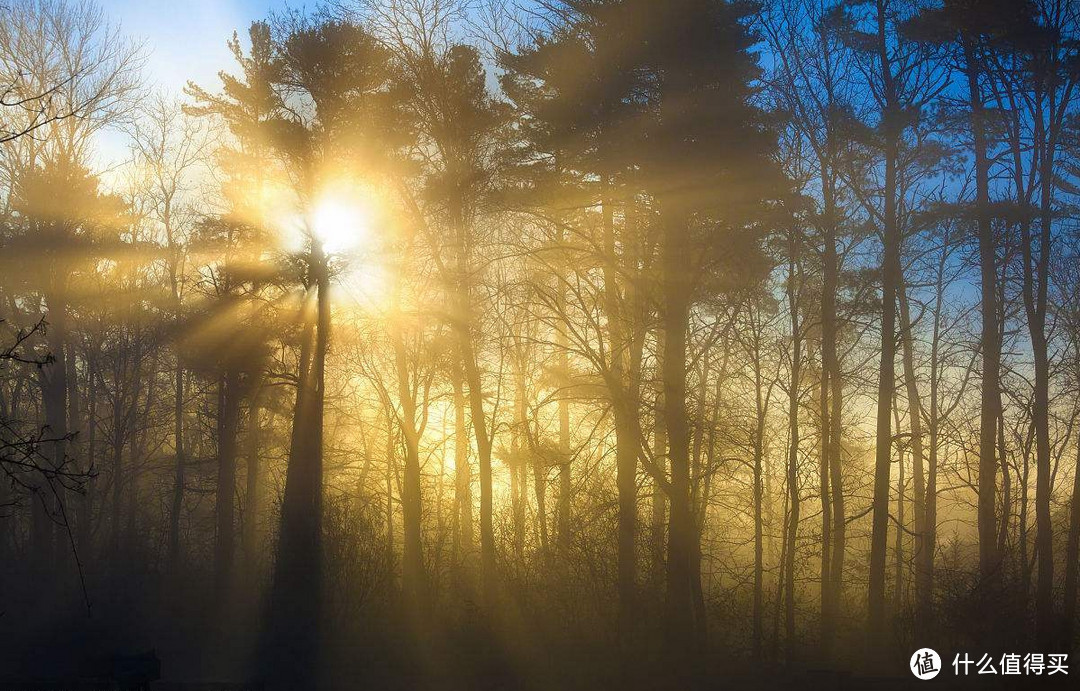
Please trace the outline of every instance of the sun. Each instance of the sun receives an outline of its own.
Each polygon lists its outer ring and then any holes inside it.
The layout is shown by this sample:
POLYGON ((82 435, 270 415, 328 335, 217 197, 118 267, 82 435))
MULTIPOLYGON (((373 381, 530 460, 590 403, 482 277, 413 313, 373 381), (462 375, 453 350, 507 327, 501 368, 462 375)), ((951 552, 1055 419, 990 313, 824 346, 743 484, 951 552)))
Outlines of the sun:
POLYGON ((388 298, 388 282, 375 231, 383 224, 382 207, 377 198, 361 189, 352 188, 346 191, 340 189, 324 192, 312 208, 307 220, 307 237, 318 243, 325 255, 344 259, 335 268, 334 299, 341 306, 351 306, 366 310, 382 307, 388 298))
POLYGON ((327 254, 342 254, 351 252, 370 243, 370 209, 359 200, 333 197, 326 197, 317 203, 311 218, 313 235, 327 254))

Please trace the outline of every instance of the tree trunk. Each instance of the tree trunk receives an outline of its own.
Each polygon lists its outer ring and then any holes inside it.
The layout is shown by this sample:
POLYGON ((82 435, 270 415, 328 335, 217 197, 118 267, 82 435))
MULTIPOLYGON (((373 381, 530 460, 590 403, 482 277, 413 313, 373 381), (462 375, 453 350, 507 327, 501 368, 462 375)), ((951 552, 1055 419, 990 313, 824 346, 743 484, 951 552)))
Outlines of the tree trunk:
POLYGON ((637 406, 629 375, 630 342, 627 336, 627 324, 630 314, 624 314, 619 302, 618 259, 616 247, 612 183, 610 174, 605 173, 600 175, 600 193, 603 219, 604 283, 604 307, 607 324, 610 374, 608 382, 616 428, 616 482, 618 494, 617 565, 618 580, 617 587, 621 611, 624 616, 631 612, 634 598, 636 565, 635 539, 637 518, 636 497, 636 475, 639 446, 636 423, 637 406))
MULTIPOLYGON (((180 555, 180 516, 182 511, 186 480, 186 463, 184 439, 184 370, 181 360, 181 353, 177 349, 174 375, 173 410, 173 429, 175 456, 174 479, 171 501, 167 565, 170 573, 175 573, 179 567, 180 555)), ((169 275, 174 313, 174 324, 179 325, 181 319, 182 302, 178 269, 180 254, 175 242, 171 221, 171 205, 167 203, 163 210, 165 231, 169 252, 169 275)))
POLYGON ((224 374, 219 384, 218 429, 218 459, 215 512, 216 539, 215 544, 215 579, 216 593, 223 601, 227 600, 231 584, 235 537, 235 517, 236 465, 238 427, 241 398, 240 389, 240 373, 231 366, 224 374))
POLYGON ((668 220, 662 251, 664 318, 663 382, 665 421, 668 436, 671 479, 667 575, 667 624, 671 643, 685 651, 692 629, 690 581, 690 561, 692 534, 690 503, 689 450, 689 433, 686 404, 686 371, 687 337, 690 303, 690 286, 684 262, 688 230, 688 217, 674 210, 668 220))
POLYGON ((622 616, 631 616, 635 597, 636 569, 635 537, 637 520, 636 509, 636 473, 639 441, 632 417, 636 412, 624 401, 614 401, 616 433, 616 481, 618 493, 617 559, 618 563, 618 594, 622 616))
POLYGON ((996 545, 996 429, 1001 404, 999 391, 1000 347, 998 340, 998 312, 996 288, 996 257, 989 205, 989 164, 985 116, 979 83, 980 70, 976 48, 969 40, 963 46, 971 119, 975 165, 976 192, 975 205, 978 227, 978 237, 981 280, 981 344, 983 364, 982 370, 979 457, 978 501, 979 564, 981 577, 988 587, 996 583, 999 573, 999 558, 996 545))
POLYGON ((314 319, 308 313, 301 355, 299 383, 293 417, 293 430, 282 505, 278 555, 274 576, 270 628, 270 662, 277 673, 296 684, 310 685, 317 677, 321 615, 322 581, 323 425, 325 360, 328 347, 330 322, 329 283, 325 260, 316 244, 311 261, 316 270, 316 303, 314 319))
MULTIPOLYGON (((752 655, 755 660, 760 660, 762 656, 763 618, 764 532, 763 511, 764 492, 763 479, 764 434, 766 419, 766 402, 763 395, 764 386, 762 377, 760 352, 756 352, 753 366, 754 372, 756 400, 756 421, 753 437, 753 487, 752 492, 754 527, 754 560, 753 583, 752 632, 752 655)), ((761 335, 755 332, 754 338, 759 339, 761 335)), ((755 339, 755 351, 759 343, 755 339)))
POLYGON ((923 542, 923 550, 918 556, 917 573, 921 572, 925 579, 925 600, 921 601, 917 617, 918 630, 923 634, 932 633, 933 621, 934 562, 936 548, 937 478, 940 431, 940 343, 945 295, 945 279, 949 256, 949 229, 942 233, 942 246, 938 261, 935 282, 935 300, 931 341, 930 364, 930 378, 928 435, 929 441, 927 479, 925 497, 925 538, 923 542))
MULTIPOLYGON (((837 221, 836 184, 833 163, 836 158, 836 144, 831 121, 825 131, 826 138, 823 155, 819 156, 821 172, 823 209, 821 225, 823 248, 821 318, 820 437, 819 485, 821 506, 821 530, 822 534, 820 577, 821 621, 821 650, 825 659, 830 660, 832 656, 842 579, 844 548, 844 500, 841 480, 840 437, 841 424, 840 375, 837 351, 838 330, 836 297, 839 284, 839 259, 837 249, 837 221)), ((831 85, 827 92, 829 108, 833 101, 831 85)), ((828 51, 822 51, 827 60, 830 56, 828 51)))
POLYGON ((174 479, 171 499, 169 533, 168 559, 169 571, 174 573, 179 566, 180 548, 180 517, 182 511, 186 480, 186 463, 184 441, 183 412, 184 384, 184 370, 178 361, 174 374, 173 417, 173 431, 175 452, 174 479))
POLYGON ((466 420, 466 406, 463 376, 460 363, 455 363, 452 374, 453 396, 455 412, 455 455, 454 459, 455 477, 455 497, 454 544, 460 558, 464 559, 473 553, 474 546, 471 485, 471 469, 469 455, 470 444, 466 420))
POLYGON ((113 429, 111 469, 112 481, 112 495, 110 505, 110 549, 114 568, 119 568, 122 563, 121 555, 122 537, 122 506, 124 481, 123 472, 123 451, 126 444, 127 429, 126 424, 127 417, 124 412, 124 404, 127 398, 122 395, 124 385, 119 381, 115 381, 116 393, 113 403, 113 429))
POLYGON ((456 225, 455 249, 456 259, 455 273, 456 307, 453 323, 460 359, 469 393, 470 412, 473 434, 476 441, 479 466, 480 505, 481 588, 485 603, 490 607, 494 605, 497 585, 496 561, 493 522, 492 445, 484 405, 484 397, 481 371, 478 364, 473 337, 473 311, 471 301, 471 273, 467 229, 462 210, 459 206, 450 211, 456 225))
POLYGON ((524 352, 517 374, 518 384, 518 409, 517 413, 520 437, 523 441, 521 452, 522 481, 526 481, 531 466, 533 491, 536 502, 536 517, 541 555, 546 561, 549 556, 546 499, 547 470, 541 457, 533 453, 534 445, 528 413, 528 390, 526 384, 524 367, 526 360, 524 352))
MULTIPOLYGON (((88 472, 96 470, 97 445, 98 441, 97 436, 98 428, 97 417, 98 375, 93 358, 87 358, 87 364, 88 394, 86 464, 84 470, 88 472)), ((80 500, 77 521, 78 531, 76 543, 83 554, 90 552, 92 537, 92 526, 95 496, 96 474, 87 478, 85 492, 80 500)))
POLYGON ((901 237, 897 214, 898 194, 897 172, 901 132, 898 117, 900 110, 887 39, 887 20, 884 3, 877 3, 877 47, 882 76, 885 179, 883 193, 883 229, 881 351, 877 399, 876 440, 868 598, 869 644, 879 651, 886 637, 885 588, 886 555, 889 521, 891 456, 892 448, 891 410, 895 392, 896 321, 898 284, 902 280, 900 263, 901 237))
MULTIPOLYGON (((568 555, 572 539, 571 526, 571 510, 572 488, 569 398, 564 391, 558 402, 559 426, 559 448, 560 464, 558 472, 559 480, 559 488, 557 514, 557 526, 559 550, 564 556, 568 555)), ((569 367, 567 349, 567 343, 561 343, 560 368, 567 381, 569 377, 569 367)), ((565 341, 565 336, 559 337, 565 341)))
POLYGON ((844 577, 844 570, 846 551, 846 533, 847 521, 846 517, 842 459, 841 453, 843 397, 843 384, 839 361, 834 359, 834 367, 829 382, 831 391, 830 436, 830 477, 833 521, 830 574, 832 581, 830 600, 832 604, 834 621, 843 615, 844 577))
POLYGON ((395 450, 394 426, 389 411, 387 416, 386 467, 385 485, 386 501, 385 508, 386 564, 390 582, 393 586, 395 579, 396 562, 395 541, 394 501, 392 477, 397 474, 397 468, 395 450))
POLYGON ((927 544, 926 509, 926 497, 922 416, 922 408, 914 362, 914 341, 906 288, 902 280, 899 291, 903 366, 910 421, 913 480, 914 542, 916 616, 919 633, 925 633, 925 628, 928 624, 931 599, 930 585, 930 572, 933 562, 926 559, 926 553, 932 550, 927 544))
POLYGON ((247 445, 246 456, 247 460, 245 497, 246 505, 244 520, 243 549, 248 570, 252 572, 259 563, 262 509, 263 499, 263 470, 261 458, 262 442, 261 420, 264 385, 261 372, 251 387, 251 397, 248 404, 247 437, 247 445))
POLYGON ((700 355, 700 371, 698 382, 696 424, 693 436, 693 447, 691 477, 691 507, 694 530, 692 544, 690 576, 694 618, 694 640, 699 647, 705 644, 706 622, 706 614, 701 569, 702 555, 701 544, 708 504, 708 489, 711 483, 711 474, 703 465, 705 429, 707 425, 706 413, 708 391, 709 353, 707 349, 700 355))
POLYGON ((1036 585, 1036 633, 1040 645, 1047 649, 1053 648, 1060 630, 1053 609, 1054 566, 1052 517, 1050 504, 1052 489, 1051 447, 1049 421, 1049 357, 1045 324, 1046 318, 1052 236, 1053 211, 1052 207, 1055 141, 1051 133, 1050 141, 1042 143, 1040 179, 1040 222, 1039 255, 1036 263, 1030 223, 1022 223, 1023 275, 1023 293, 1034 363, 1034 380, 1032 414, 1036 440, 1036 549, 1038 553, 1038 577, 1036 585))
MULTIPOLYGON (((54 469, 61 469, 66 462, 68 426, 68 373, 66 345, 67 333, 67 303, 61 288, 54 288, 47 297, 47 319, 46 342, 51 360, 40 368, 40 373, 45 424, 47 428, 45 437, 54 440, 46 445, 47 465, 54 469)), ((52 515, 56 510, 55 498, 47 480, 35 480, 35 496, 31 497, 32 504, 31 549, 31 569, 35 579, 44 580, 49 579, 52 571, 50 563, 54 554, 55 524, 52 515)))
MULTIPOLYGON (((654 478, 653 480, 651 509, 652 513, 652 557, 654 582, 658 588, 663 582, 666 561, 665 556, 665 530, 667 515, 667 504, 666 493, 660 482, 654 478)), ((662 384, 656 394, 654 417, 653 453, 655 464, 661 473, 666 473, 667 468, 668 448, 667 432, 665 422, 665 408, 662 384)), ((657 358, 661 360, 658 364, 658 370, 663 371, 662 359, 665 348, 665 341, 663 327, 657 327, 657 358)))
POLYGON ((800 513, 800 501, 798 481, 799 446, 800 442, 799 414, 799 390, 801 382, 802 352, 802 338, 798 299, 797 273, 799 258, 799 241, 792 230, 790 243, 788 274, 788 308, 790 313, 792 333, 792 357, 788 412, 790 437, 787 471, 788 507, 788 519, 785 534, 784 557, 784 583, 786 655, 790 666, 796 657, 795 608, 795 591, 794 584, 797 536, 800 513))
POLYGON ((464 368, 469 391, 470 411, 474 437, 476 441, 479 462, 480 508, 481 586, 486 603, 490 606, 494 604, 497 582, 493 525, 492 516, 493 507, 492 486, 492 444, 488 431, 484 408, 481 375, 474 355, 471 332, 468 323, 468 298, 464 297, 462 316, 458 319, 467 320, 457 326, 460 355, 464 368))
MULTIPOLYGON (((559 436, 559 449, 560 463, 558 471, 559 485, 558 502, 556 511, 557 543, 559 554, 564 558, 568 556, 572 538, 571 529, 571 504, 572 486, 571 463, 570 404, 569 389, 571 385, 571 377, 569 355, 569 340, 565 325, 559 324, 555 330, 555 346, 557 354, 557 365, 561 389, 558 398, 559 436)), ((566 315, 566 291, 562 276, 556 278, 556 303, 558 315, 566 315)), ((564 242, 564 232, 560 225, 555 245, 561 248, 564 242)))
POLYGON ((491 439, 488 435, 484 409, 484 395, 481 382, 480 367, 477 367, 471 338, 468 334, 468 326, 460 345, 465 372, 465 379, 469 384, 469 394, 470 414, 472 418, 473 435, 476 439, 476 455, 480 462, 480 541, 481 563, 481 583, 486 601, 490 604, 494 604, 496 582, 495 559, 495 530, 491 523, 491 439))
MULTIPOLYGON (((894 541, 894 576, 892 606, 893 621, 898 621, 902 613, 903 603, 904 567, 905 562, 904 553, 905 509, 905 496, 906 472, 903 448, 897 445, 897 465, 898 469, 896 511, 896 527, 894 541)), ((894 424, 898 431, 901 423, 898 395, 894 400, 894 424)))
POLYGON ((417 428, 415 393, 411 385, 404 339, 399 329, 394 328, 393 338, 398 394, 401 411, 400 426, 405 443, 405 455, 404 476, 401 497, 403 524, 402 588, 409 607, 422 608, 426 593, 422 553, 422 506, 419 449, 420 434, 417 428))
POLYGON ((514 374, 514 405, 513 412, 514 420, 510 427, 510 456, 508 460, 511 483, 511 512, 513 520, 513 541, 516 564, 524 564, 525 516, 525 494, 526 478, 521 423, 523 413, 524 385, 519 366, 514 374))

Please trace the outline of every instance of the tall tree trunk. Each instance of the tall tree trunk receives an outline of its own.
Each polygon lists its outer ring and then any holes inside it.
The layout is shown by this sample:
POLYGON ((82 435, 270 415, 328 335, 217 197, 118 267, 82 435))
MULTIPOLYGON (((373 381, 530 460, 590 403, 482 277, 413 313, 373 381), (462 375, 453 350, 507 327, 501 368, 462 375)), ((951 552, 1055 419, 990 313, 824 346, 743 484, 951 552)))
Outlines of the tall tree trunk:
MULTIPOLYGON (((1010 538, 1010 528, 1012 521, 1012 507, 1013 503, 1012 486, 1012 473, 1008 463, 1008 446, 1006 441, 1004 417, 1004 411, 1000 410, 997 424, 997 454, 1001 476, 1000 494, 1002 511, 998 526, 997 553, 1003 556, 1007 553, 1007 545, 1010 538)), ((1022 595, 1026 602, 1027 592, 1025 591, 1022 595)), ((1026 493, 1027 485, 1021 490, 1026 493)), ((1003 332, 999 331, 999 339, 1003 332)), ((1032 435, 1035 429, 1032 425, 1032 435)), ((1025 462, 1027 458, 1025 450, 1025 462)))
POLYGON ((143 549, 140 543, 145 544, 145 537, 138 530, 142 487, 140 483, 148 453, 150 425, 138 422, 149 420, 156 405, 157 383, 154 377, 148 375, 159 371, 158 366, 160 351, 156 349, 151 350, 152 355, 148 366, 142 364, 142 356, 145 346, 149 341, 144 332, 137 331, 135 354, 135 387, 131 405, 132 429, 130 440, 130 474, 127 492, 127 515, 126 538, 129 549, 139 550, 133 553, 139 555, 143 549), (145 389, 141 411, 138 406, 139 391, 145 389))
POLYGON ((386 565, 391 585, 395 580, 396 560, 395 541, 394 504, 393 484, 392 479, 397 473, 397 469, 395 449, 394 425, 388 411, 387 422, 386 461, 385 492, 386 496, 385 514, 386 546, 386 565))
POLYGON ((949 228, 942 233, 942 248, 938 259, 935 280, 935 300, 931 341, 928 437, 929 441, 927 477, 925 497, 925 509, 923 551, 918 555, 917 572, 921 572, 925 579, 925 599, 921 601, 917 616, 918 630, 923 633, 932 633, 933 622, 934 563, 936 547, 937 509, 937 476, 940 441, 940 361, 940 344, 945 296, 945 284, 949 255, 949 228))
MULTIPOLYGON (((753 486, 752 493, 754 528, 753 602, 752 611, 752 655, 756 661, 762 658, 763 619, 764 532, 763 509, 764 496, 763 477, 764 437, 766 418, 766 402, 764 398, 762 371, 761 352, 756 352, 753 366, 756 400, 755 410, 756 420, 752 443, 753 449, 753 486)), ((761 334, 755 332, 755 351, 761 334)))
MULTIPOLYGON (((61 469, 65 464, 68 447, 68 373, 66 341, 67 337, 67 302, 62 288, 54 286, 47 297, 48 306, 46 340, 51 360, 39 368, 47 439, 54 440, 46 445, 47 463, 53 469, 61 469)), ((31 570, 37 580, 48 580, 51 575, 51 561, 54 553, 55 525, 52 515, 56 510, 55 499, 48 479, 35 480, 35 496, 31 497, 32 503, 31 514, 32 518, 30 551, 31 570)))
MULTIPOLYGON (((15 420, 20 419, 20 407, 22 382, 22 378, 16 377, 12 390, 12 394, 9 401, 6 387, 0 387, 0 419, 9 420, 15 420)), ((0 521, 0 564, 4 565, 0 570, 0 587, 7 586, 6 576, 13 549, 13 520, 0 521)), ((10 482, 0 482, 0 506, 9 506, 12 500, 12 487, 10 482)), ((7 459, 7 453, 2 453, 0 457, 7 459)), ((86 544, 83 540, 79 544, 86 544)))
MULTIPOLYGON (((82 417, 82 411, 80 407, 78 353, 74 346, 66 346, 69 352, 66 362, 68 391, 67 395, 68 423, 67 428, 72 435, 68 452, 71 470, 82 472, 85 458, 86 423, 82 417)), ((62 495, 58 500, 57 507, 62 524, 58 525, 56 539, 54 543, 55 564, 69 576, 79 568, 78 544, 77 540, 79 505, 82 501, 70 501, 76 506, 70 509, 62 504, 70 500, 62 495)))
POLYGON ((471 485, 471 470, 469 454, 470 445, 466 420, 466 403, 464 391, 464 379, 460 363, 455 363, 452 372, 453 397, 455 412, 455 455, 454 459, 455 477, 455 547, 460 558, 466 558, 473 553, 474 546, 471 485))
POLYGON ((843 559, 843 486, 839 483, 840 469, 839 449, 840 407, 838 399, 833 399, 833 390, 839 391, 839 367, 837 361, 836 295, 839 282, 839 261, 836 248, 836 194, 830 168, 822 160, 824 203, 822 225, 824 247, 821 308, 821 453, 819 484, 821 497, 821 647, 825 660, 831 659, 833 651, 843 559))
POLYGON ((293 431, 282 506, 277 563, 275 567, 270 622, 270 654, 273 667, 283 680, 307 684, 317 677, 322 615, 322 581, 323 427, 325 359, 328 348, 330 323, 329 280, 325 258, 316 242, 312 260, 316 275, 314 320, 310 312, 302 346, 299 383, 293 418, 293 431))
POLYGON ((490 605, 495 595, 496 581, 494 536, 492 518, 493 501, 492 496, 492 467, 491 462, 492 444, 487 429, 480 372, 472 348, 471 336, 465 335, 460 344, 469 389, 470 411, 474 436, 477 443, 481 500, 480 507, 481 577, 483 591, 490 605))
POLYGON ((497 584, 493 525, 492 518, 493 502, 492 495, 492 446, 485 415, 480 371, 475 358, 469 325, 462 325, 459 334, 459 347, 469 390, 470 412, 474 436, 476 440, 479 464, 480 505, 481 586, 486 601, 489 605, 494 604, 495 591, 497 584))
POLYGON ((86 464, 83 470, 88 473, 93 472, 86 480, 85 492, 79 501, 77 523, 78 527, 77 544, 81 552, 86 553, 91 549, 92 528, 96 483, 96 463, 98 439, 97 405, 98 387, 98 375, 95 363, 96 358, 87 358, 87 379, 88 393, 86 464))
POLYGON ((246 506, 244 518, 243 549, 247 568, 251 573, 259 563, 263 494, 263 471, 261 455, 262 447, 262 400, 264 392, 264 384, 261 372, 254 375, 257 379, 252 385, 248 407, 246 457, 247 461, 245 498, 246 506))
POLYGON ((124 410, 127 397, 123 395, 124 384, 118 380, 114 382, 116 390, 113 402, 113 417, 111 470, 112 480, 110 508, 110 550, 114 568, 119 568, 123 562, 121 558, 122 536, 122 506, 124 482, 123 471, 123 452, 126 445, 127 429, 127 416, 124 410))
MULTIPOLYGON (((571 510, 572 488, 569 397, 564 391, 558 401, 559 429, 559 447, 560 465, 558 470, 559 484, 557 515, 557 526, 559 550, 564 556, 568 554, 572 538, 571 527, 571 510)), ((564 341, 560 345, 559 365, 564 378, 568 383, 569 367, 567 345, 564 341)), ((565 341, 565 336, 559 337, 565 341)))
POLYGON ((830 575, 832 582, 830 598, 832 604, 834 621, 843 615, 844 571, 846 551, 846 518, 842 458, 841 454, 843 398, 843 384, 839 361, 834 358, 833 369, 829 383, 831 392, 830 435, 830 480, 833 518, 830 575))
MULTIPOLYGON (((179 349, 176 354, 174 377, 173 406, 173 431, 175 455, 174 478, 171 500, 167 565, 170 573, 175 573, 179 567, 180 555, 180 516, 182 511, 186 480, 186 463, 184 439, 184 370, 179 349)), ((169 275, 174 314, 174 324, 179 325, 181 318, 182 302, 178 267, 180 256, 179 249, 176 245, 171 222, 171 204, 166 203, 163 210, 164 224, 169 252, 169 275)))
POLYGON ((422 507, 419 450, 420 435, 417 426, 416 394, 411 385, 405 342, 400 329, 394 328, 393 339, 398 395, 401 411, 400 426, 405 443, 405 456, 404 475, 401 496, 403 527, 402 587, 408 606, 416 608, 422 608, 426 592, 422 553, 422 507))
MULTIPOLYGON (((904 554, 905 508, 905 498, 906 470, 904 460, 903 448, 898 445, 896 449, 898 471, 896 508, 896 527, 894 541, 894 582, 893 586, 892 611, 894 621, 899 620, 903 606, 904 568, 905 563, 904 554)), ((899 431, 901 422, 898 395, 894 400, 894 420, 895 428, 899 431)))
POLYGON ((691 559, 690 572, 692 607, 694 619, 692 625, 695 648, 699 653, 704 649, 707 633, 707 617, 704 586, 702 580, 702 558, 701 537, 704 530, 711 483, 711 475, 707 474, 703 481, 700 502, 696 502, 692 518, 694 531, 691 546, 691 559))
POLYGON ((891 455, 892 447, 891 410, 895 392, 895 368, 897 289, 901 279, 900 260, 901 237, 897 215, 898 194, 897 173, 900 139, 898 98, 887 42, 887 23, 885 3, 878 1, 877 6, 877 43, 883 82, 883 111, 885 176, 883 194, 883 235, 881 349, 877 398, 876 441, 872 513, 872 526, 868 597, 868 622, 871 645, 878 649, 885 641, 886 629, 885 594, 886 557, 889 520, 891 455))
POLYGON ((235 537, 235 503, 237 442, 241 399, 240 384, 240 373, 233 367, 228 367, 219 384, 218 430, 218 458, 215 511, 216 538, 215 543, 215 578, 216 594, 223 601, 227 601, 231 584, 235 537))
POLYGON ((985 113, 979 85, 980 70, 976 47, 968 40, 963 45, 974 149, 976 189, 975 208, 977 220, 981 287, 981 345, 983 365, 982 369, 979 456, 978 504, 979 565, 982 578, 987 586, 992 586, 998 579, 1000 565, 996 542, 996 432, 1001 404, 999 388, 1000 346, 998 339, 998 325, 999 321, 996 288, 996 256, 989 204, 989 163, 985 113))
MULTIPOLYGON (((1060 631, 1053 609, 1054 566, 1052 521, 1050 504, 1052 489, 1051 447, 1049 423, 1049 357, 1045 324, 1052 238, 1053 211, 1052 206, 1054 168, 1056 143, 1053 133, 1048 133, 1048 141, 1041 142, 1040 191, 1040 232, 1038 257, 1036 261, 1030 224, 1022 222, 1023 278, 1023 294, 1034 363, 1035 381, 1033 391, 1032 414, 1036 440, 1036 549, 1038 553, 1038 577, 1036 587, 1036 632, 1040 645, 1048 649, 1053 646, 1060 631)), ((1040 112, 1038 129, 1045 130, 1040 112)))
POLYGON ((632 415, 636 415, 636 407, 631 407, 627 401, 614 401, 616 433, 616 482, 618 493, 617 551, 618 555, 618 592, 622 616, 632 616, 636 582, 636 546, 635 541, 637 517, 636 512, 636 475, 639 439, 632 415))
MULTIPOLYGON (((660 482, 654 478, 652 482, 651 520, 652 528, 652 562, 654 581, 658 587, 663 583, 665 566, 665 529, 667 517, 667 502, 666 493, 660 482)), ((666 474, 667 468, 668 448, 667 431, 665 421, 665 405, 662 381, 655 398, 653 448, 654 462, 660 472, 666 474)), ((662 325, 656 329, 658 368, 663 373, 663 354, 665 350, 665 339, 662 325)))
POLYGON ((788 412, 790 437, 787 470, 788 508, 784 552, 784 587, 786 652, 789 665, 796 659, 795 606, 795 591, 794 584, 797 537, 800 514, 800 501, 798 479, 800 432, 798 416, 802 361, 802 335, 798 299, 797 272, 799 264, 799 241, 792 229, 789 250, 788 282, 787 291, 792 333, 792 344, 791 379, 789 389, 789 408, 788 412))
POLYGON ((470 259, 468 231, 463 209, 456 205, 450 212, 456 226, 455 247, 455 296, 456 308, 453 323, 460 358, 468 390, 471 422, 477 449, 480 492, 480 522, 481 588, 485 603, 490 607, 495 604, 497 578, 493 520, 492 440, 484 407, 482 375, 475 352, 470 259))
POLYGON ((616 482, 618 495, 617 566, 618 580, 617 587, 621 611, 625 616, 631 612, 634 598, 636 565, 635 538, 637 517, 636 498, 637 480, 636 475, 639 446, 635 416, 638 412, 629 374, 630 341, 627 337, 627 321, 630 317, 629 311, 621 309, 619 298, 620 288, 614 217, 614 198, 611 175, 604 172, 600 177, 600 191, 603 221, 604 283, 604 302, 609 348, 609 387, 616 430, 616 482))
MULTIPOLYGON (((571 463, 570 403, 569 389, 571 384, 569 352, 569 338, 564 324, 559 324, 555 330, 555 346, 557 354, 557 365, 561 389, 558 398, 559 436, 559 449, 560 463, 558 471, 559 485, 558 502, 556 511, 557 539, 558 550, 562 558, 568 556, 572 538, 571 529, 571 504, 572 486, 571 463)), ((556 308, 560 315, 566 315, 566 289, 563 276, 558 276, 556 280, 556 308)), ((561 226, 557 232, 556 245, 561 248, 564 242, 564 231, 561 226)))
POLYGON ((545 560, 549 558, 546 498, 547 470, 541 457, 534 453, 534 438, 531 430, 528 409, 528 390, 526 384, 524 367, 526 362, 525 353, 522 353, 522 359, 517 373, 519 394, 518 401, 518 422, 521 437, 524 442, 521 447, 523 480, 527 479, 531 466, 533 491, 536 502, 536 518, 539 537, 540 553, 545 560))
POLYGON ((695 641, 700 647, 705 643, 706 623, 706 614, 701 569, 702 556, 701 547, 701 538, 704 528, 708 505, 708 489, 711 483, 711 473, 703 465, 705 429, 708 425, 706 414, 707 407, 709 363, 709 351, 705 350, 700 357, 700 372, 698 380, 696 423, 693 435, 693 447, 691 477, 691 506, 694 529, 692 544, 690 576, 691 580, 691 593, 694 616, 694 633, 695 641))
POLYGON ((513 539, 515 563, 524 564, 525 518, 525 495, 526 477, 524 457, 525 453, 522 442, 523 431, 521 427, 521 420, 523 416, 524 381, 518 366, 514 374, 514 406, 513 411, 514 421, 510 428, 510 451, 509 464, 511 484, 511 512, 513 520, 513 539))
POLYGON ((545 560, 549 555, 549 544, 546 501, 547 470, 538 457, 533 464, 533 480, 534 494, 537 505, 536 512, 540 538, 540 548, 545 560))
POLYGON ((173 488, 171 497, 168 552, 168 567, 170 572, 175 572, 179 566, 180 548, 180 521, 186 482, 186 466, 183 419, 184 415, 183 405, 184 399, 184 371, 178 360, 174 374, 173 409, 173 430, 175 453, 173 488))
POLYGON ((914 340, 908 299, 905 284, 902 280, 899 291, 903 365, 909 413, 913 478, 914 543, 916 615, 919 633, 924 633, 928 623, 931 599, 930 584, 932 561, 928 562, 925 553, 932 548, 927 546, 925 473, 921 398, 916 377, 914 359, 914 340))
POLYGON ((667 592, 668 626, 671 642, 683 650, 690 637, 692 624, 690 581, 690 561, 692 534, 690 503, 689 450, 689 432, 686 403, 686 372, 687 336, 690 307, 690 284, 684 264, 689 220, 686 215, 673 209, 667 219, 662 250, 662 261, 664 318, 663 385, 665 421, 668 437, 670 474, 668 555, 667 570, 667 592))
POLYGON ((1028 557, 1031 546, 1029 538, 1030 527, 1029 514, 1029 493, 1031 468, 1030 437, 1033 432, 1033 426, 1029 425, 1028 439, 1020 445, 1020 453, 1022 457, 1023 464, 1018 476, 1019 494, 1018 531, 1017 540, 1019 547, 1020 586, 1018 595, 1022 611, 1028 611, 1028 601, 1030 596, 1033 561, 1028 557))

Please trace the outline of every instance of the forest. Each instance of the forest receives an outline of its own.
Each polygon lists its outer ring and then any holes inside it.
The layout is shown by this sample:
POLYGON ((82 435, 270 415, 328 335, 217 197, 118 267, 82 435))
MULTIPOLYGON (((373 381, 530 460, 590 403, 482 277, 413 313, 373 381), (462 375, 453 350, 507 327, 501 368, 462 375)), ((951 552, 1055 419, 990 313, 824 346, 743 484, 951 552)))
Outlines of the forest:
POLYGON ((258 17, 214 39, 232 55, 215 78, 163 90, 145 62, 154 46, 124 28, 125 3, 103 0, 0 0, 0 688, 530 689, 907 688, 913 651, 933 647, 949 684, 968 683, 953 656, 1024 656, 1077 652, 1080 512, 1080 1, 1042 0, 334 0, 315 6, 258 7, 258 17))

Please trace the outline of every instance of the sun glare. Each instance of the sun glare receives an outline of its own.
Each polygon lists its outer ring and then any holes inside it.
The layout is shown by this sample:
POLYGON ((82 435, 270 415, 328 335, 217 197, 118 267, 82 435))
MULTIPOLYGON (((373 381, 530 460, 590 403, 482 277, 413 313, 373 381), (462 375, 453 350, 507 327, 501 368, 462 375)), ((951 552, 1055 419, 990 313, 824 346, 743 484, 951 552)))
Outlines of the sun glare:
POLYGON ((349 252, 363 246, 370 240, 370 212, 364 205, 355 200, 346 200, 334 198, 328 198, 319 202, 315 209, 312 219, 312 232, 327 254, 337 254, 349 252))

